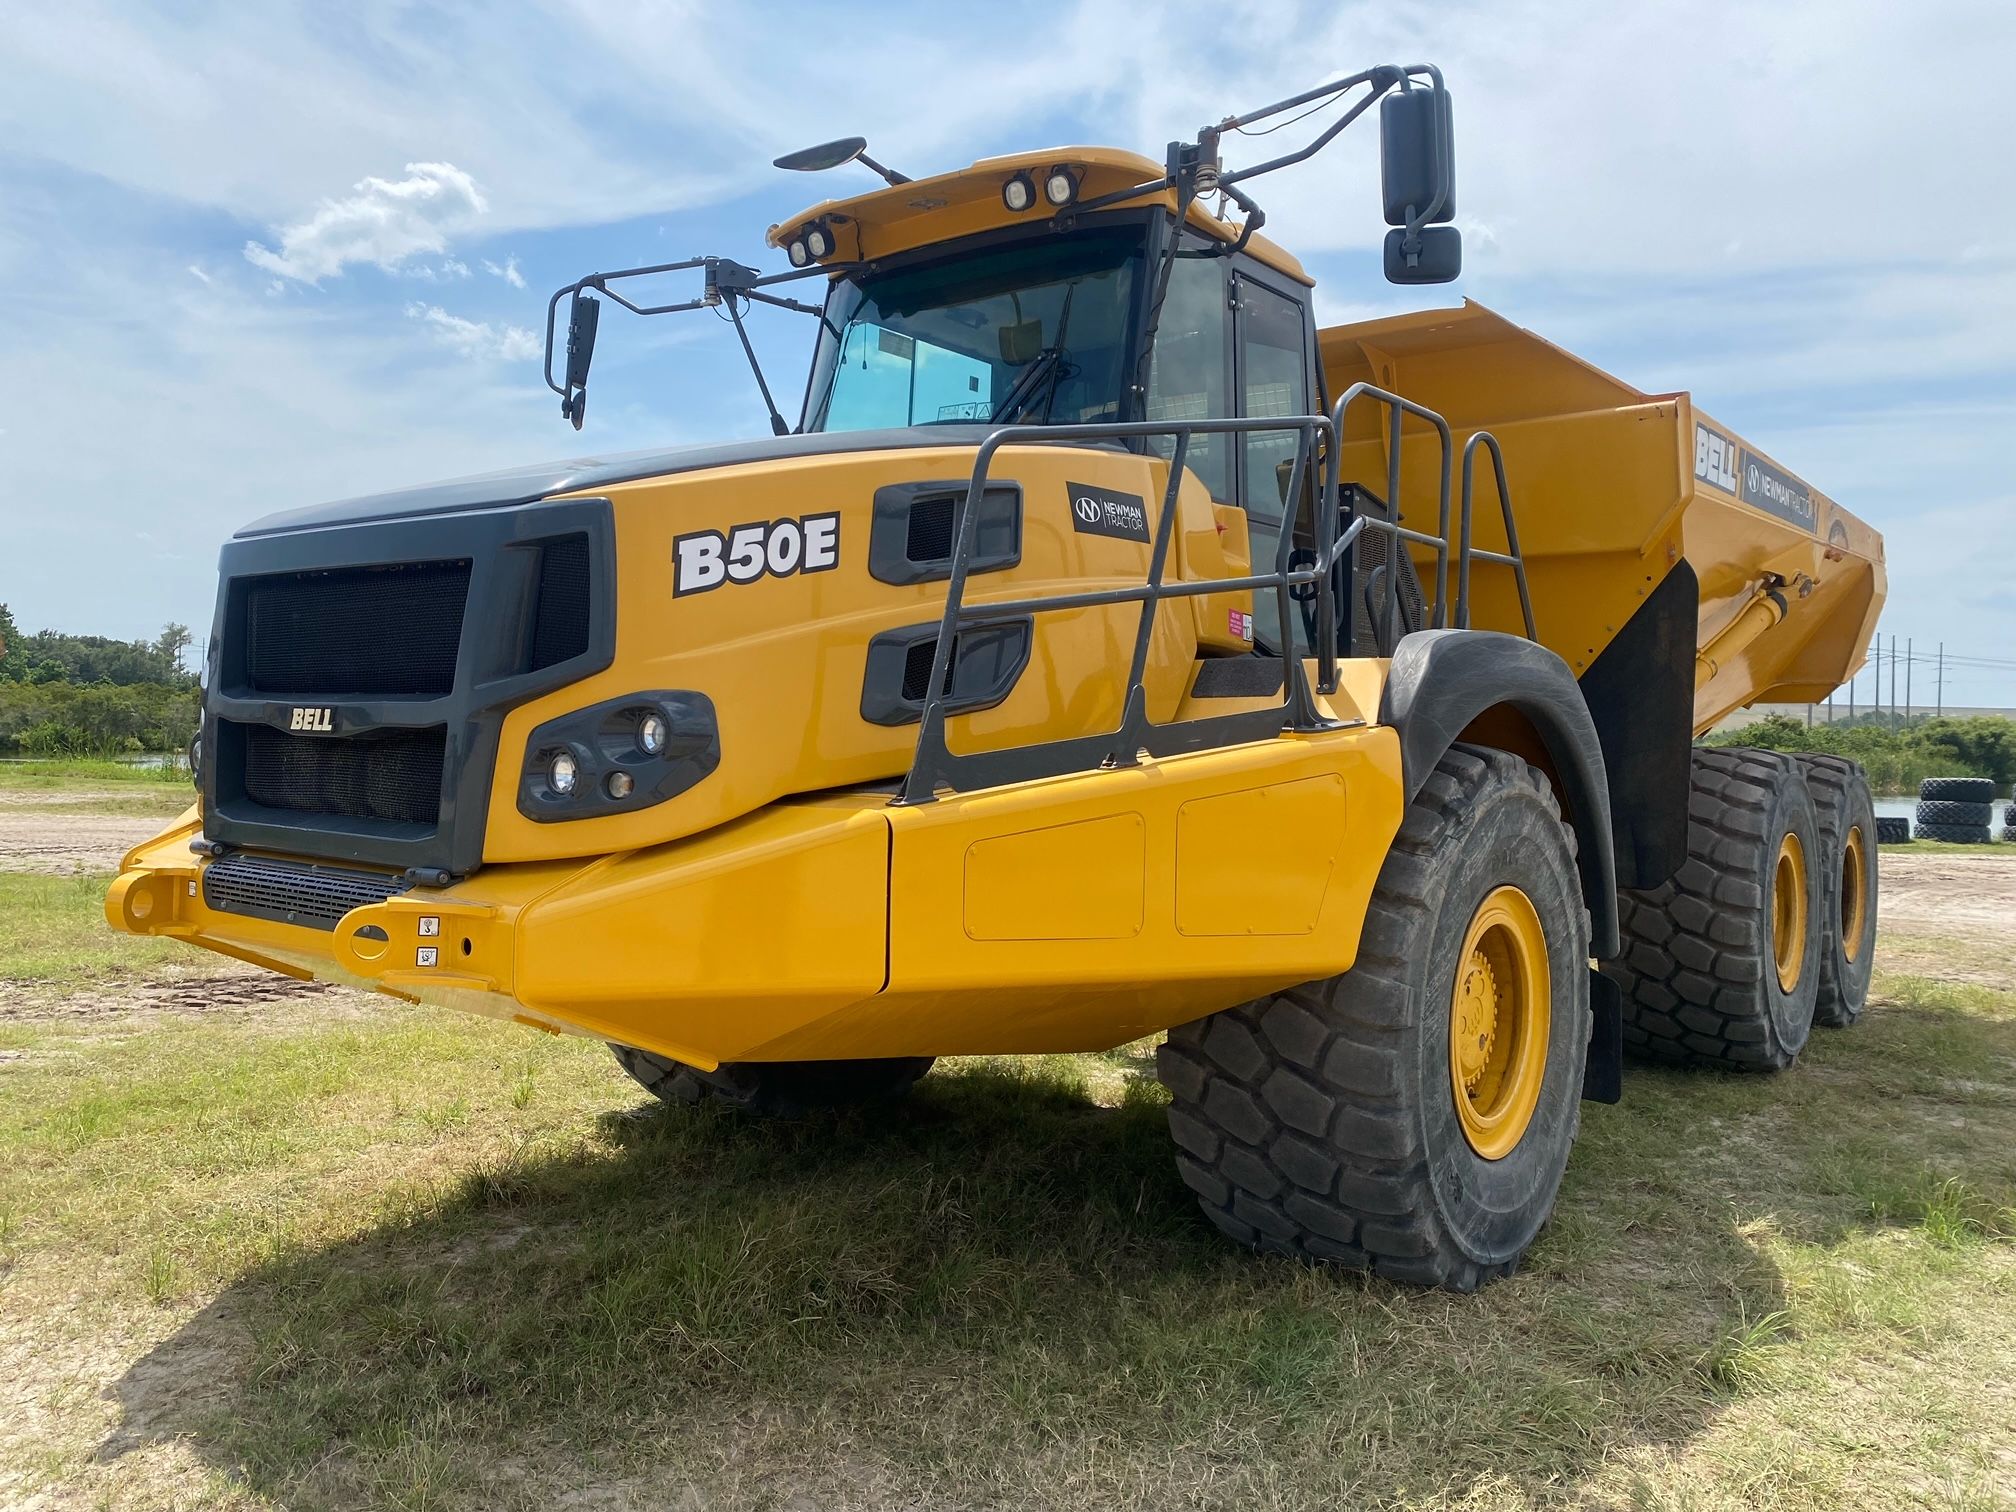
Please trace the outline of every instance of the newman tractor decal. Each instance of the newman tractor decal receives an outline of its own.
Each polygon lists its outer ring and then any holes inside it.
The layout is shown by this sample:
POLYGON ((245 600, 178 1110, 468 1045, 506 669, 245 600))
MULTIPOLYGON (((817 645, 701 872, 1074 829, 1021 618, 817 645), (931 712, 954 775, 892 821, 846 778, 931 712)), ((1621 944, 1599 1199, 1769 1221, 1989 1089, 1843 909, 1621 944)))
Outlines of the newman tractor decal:
POLYGON ((1697 421, 1695 433, 1694 475, 1697 480, 1738 498, 1744 502, 1811 531, 1817 531, 1817 511, 1814 493, 1800 480, 1709 425, 1697 421))

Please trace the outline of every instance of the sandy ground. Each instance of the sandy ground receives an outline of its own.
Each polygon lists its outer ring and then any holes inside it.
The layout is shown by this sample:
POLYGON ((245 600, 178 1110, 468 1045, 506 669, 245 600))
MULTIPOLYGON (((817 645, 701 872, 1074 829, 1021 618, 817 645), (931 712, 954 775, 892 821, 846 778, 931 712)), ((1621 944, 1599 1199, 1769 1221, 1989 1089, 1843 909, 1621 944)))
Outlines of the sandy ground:
POLYGON ((43 800, 45 795, 9 795, 0 814, 0 871, 62 875, 99 874, 115 872, 126 849, 166 827, 169 818, 154 816, 112 816, 74 811, 70 805, 43 800))
POLYGON ((2016 942, 2016 855, 1971 856, 1948 854, 1885 854, 1879 860, 1879 923, 1906 933, 1958 934, 1999 943, 2016 942))

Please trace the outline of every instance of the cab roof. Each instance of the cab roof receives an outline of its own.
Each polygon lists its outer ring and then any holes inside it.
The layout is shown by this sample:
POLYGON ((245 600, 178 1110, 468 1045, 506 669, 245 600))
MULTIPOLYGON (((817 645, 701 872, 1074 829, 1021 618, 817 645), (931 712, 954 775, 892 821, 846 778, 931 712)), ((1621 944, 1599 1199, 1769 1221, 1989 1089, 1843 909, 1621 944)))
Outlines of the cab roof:
MULTIPOLYGON (((1002 187, 1016 172, 1028 172, 1039 184, 1048 171, 1062 165, 1079 176, 1079 200, 1087 200, 1163 177, 1163 166, 1139 154, 1113 148, 1069 146, 984 159, 956 170, 848 198, 823 201, 769 228, 765 240, 780 249, 810 222, 824 220, 833 229, 837 261, 868 261, 998 228, 1044 222, 1052 212, 1044 202, 1022 213, 1008 210, 1002 199, 1002 187)), ((1258 233, 1245 249, 1258 261, 1306 286, 1314 283, 1296 257, 1258 233)), ((1229 242, 1241 229, 1192 204, 1187 223, 1204 233, 1229 242)), ((1175 208, 1174 189, 1162 188, 1123 202, 1126 206, 1175 208)))

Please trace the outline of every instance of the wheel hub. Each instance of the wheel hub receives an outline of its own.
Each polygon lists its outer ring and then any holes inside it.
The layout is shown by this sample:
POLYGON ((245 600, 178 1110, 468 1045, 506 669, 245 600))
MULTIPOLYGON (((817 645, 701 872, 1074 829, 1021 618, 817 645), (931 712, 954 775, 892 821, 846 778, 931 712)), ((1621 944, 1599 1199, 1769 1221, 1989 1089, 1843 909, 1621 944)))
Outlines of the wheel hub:
POLYGON ((1533 902, 1517 887, 1501 886, 1486 896, 1471 919, 1459 954, 1450 1000, 1450 1072, 1454 1106, 1467 1143, 1484 1160, 1502 1159, 1517 1147, 1536 1111, 1544 1081, 1551 1016, 1551 989, 1545 933, 1533 902))
POLYGON ((1775 970, 1781 991, 1789 995, 1796 990, 1805 967, 1808 908, 1808 877, 1804 843, 1796 832, 1788 831, 1781 838, 1773 873, 1772 900, 1772 947, 1775 970))

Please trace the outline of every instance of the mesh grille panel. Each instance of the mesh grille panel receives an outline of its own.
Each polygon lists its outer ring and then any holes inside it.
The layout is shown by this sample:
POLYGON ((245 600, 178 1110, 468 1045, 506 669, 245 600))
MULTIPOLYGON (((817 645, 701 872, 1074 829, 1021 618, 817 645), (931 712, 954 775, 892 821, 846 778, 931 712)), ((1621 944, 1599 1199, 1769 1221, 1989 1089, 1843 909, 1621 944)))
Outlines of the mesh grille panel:
POLYGON ((574 533, 548 542, 541 548, 539 586, 535 609, 530 671, 544 669, 582 654, 588 648, 590 564, 587 535, 574 533))
POLYGON ((245 674, 255 693, 278 695, 442 695, 452 691, 470 572, 468 559, 290 573, 244 581, 245 674))
POLYGON ((949 559, 953 549, 955 500, 951 494, 917 499, 909 512, 906 553, 911 562, 926 562, 949 559))
POLYGON ((350 738, 323 738, 295 734, 260 725, 243 725, 245 795, 261 806, 292 811, 427 824, 438 822, 446 738, 444 727, 393 731, 350 738))
POLYGON ((213 909, 330 930, 353 908, 381 901, 406 889, 404 881, 390 875, 284 861, 261 856, 232 854, 211 862, 203 871, 204 902, 213 909))
MULTIPOLYGON (((907 650, 901 688, 901 697, 907 701, 921 702, 927 697, 931 668, 936 653, 937 638, 933 636, 913 643, 907 650)), ((949 662, 945 678, 944 692, 951 692, 954 666, 949 662)), ((958 652, 958 639, 955 635, 953 645, 955 662, 958 652)))

